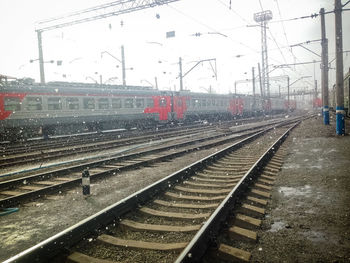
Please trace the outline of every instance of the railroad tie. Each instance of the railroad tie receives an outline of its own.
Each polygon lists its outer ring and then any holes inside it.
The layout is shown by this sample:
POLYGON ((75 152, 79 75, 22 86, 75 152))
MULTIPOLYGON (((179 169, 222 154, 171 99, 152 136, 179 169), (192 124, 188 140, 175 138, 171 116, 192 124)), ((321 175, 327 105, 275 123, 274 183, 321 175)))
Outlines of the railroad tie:
POLYGON ((220 203, 202 204, 194 203, 196 204, 188 203, 170 202, 162 200, 157 199, 153 201, 153 203, 164 206, 171 207, 181 208, 200 209, 209 209, 216 208, 219 204, 220 203))
POLYGON ((229 229, 229 234, 231 238, 238 240, 245 241, 256 242, 257 240, 257 232, 244 228, 239 227, 235 225, 229 229))
POLYGON ((259 178, 269 181, 272 183, 275 181, 275 177, 273 176, 267 175, 263 173, 259 178))
POLYGON ((267 191, 271 191, 272 187, 270 186, 264 185, 266 184, 255 183, 254 186, 254 188, 256 188, 260 190, 267 191))
POLYGON ((172 251, 180 251, 184 249, 188 243, 182 242, 184 243, 164 243, 148 242, 136 240, 128 240, 122 239, 108 235, 103 234, 96 238, 100 241, 113 245, 120 247, 127 248, 146 249, 151 250, 172 251))
POLYGON ((220 244, 220 245, 216 253, 218 254, 216 256, 221 259, 234 262, 238 261, 243 262, 249 262, 251 257, 251 253, 247 252, 247 251, 230 246, 224 244, 220 244))
POLYGON ((43 188, 42 186, 28 185, 24 186, 18 188, 20 189, 33 191, 38 190, 43 188))
POLYGON ((254 196, 259 198, 263 197, 261 198, 270 198, 271 194, 267 192, 258 190, 256 189, 251 189, 250 193, 254 196))
POLYGON ((227 195, 210 196, 211 197, 205 196, 194 196, 190 195, 178 194, 170 192, 166 192, 165 195, 172 198, 179 199, 195 201, 215 201, 222 200, 227 197, 225 196, 227 195))
POLYGON ((234 225, 238 226, 239 227, 248 229, 253 230, 261 226, 262 220, 242 214, 237 214, 235 217, 234 221, 234 225))
POLYGON ((70 261, 68 262, 81 263, 113 263, 113 262, 115 263, 115 261, 111 261, 102 259, 95 258, 78 252, 74 252, 68 256, 67 259, 70 261))
POLYGON ((244 214, 252 217, 261 218, 265 213, 265 209, 263 208, 252 205, 245 203, 244 202, 240 208, 239 207, 239 212, 240 212, 244 214))
POLYGON ((257 182, 260 184, 264 184, 270 186, 272 186, 274 184, 273 181, 269 180, 263 179, 258 178, 257 182))
POLYGON ((122 228, 126 228, 137 231, 141 231, 162 232, 192 232, 197 231, 200 229, 201 225, 184 225, 178 226, 168 225, 164 225, 148 224, 136 222, 131 220, 125 220, 127 219, 120 221, 120 225, 122 228))
POLYGON ((59 184, 59 182, 55 181, 38 181, 34 182, 34 184, 45 185, 52 185, 59 184))
POLYGON ((184 181, 184 184, 200 187, 206 187, 219 188, 232 187, 236 185, 235 183, 216 184, 210 183, 201 183, 194 181, 184 181))
POLYGON ((260 206, 266 206, 268 202, 266 199, 257 198, 252 196, 249 196, 248 194, 247 198, 247 202, 250 204, 260 206))
POLYGON ((208 189, 202 189, 190 188, 179 186, 178 186, 173 187, 177 190, 185 192, 201 194, 226 194, 230 192, 231 190, 231 188, 227 189, 220 189, 216 190, 208 189))
POLYGON ((16 191, 12 191, 8 190, 10 191, 4 191, 0 192, 1 195, 10 196, 15 196, 23 194, 23 192, 16 191))
POLYGON ((142 212, 146 214, 154 216, 170 218, 185 219, 191 219, 189 220, 208 218, 210 215, 210 213, 201 213, 197 214, 189 213, 184 213, 170 212, 155 210, 150 208, 144 207, 140 208, 139 210, 142 212))
POLYGON ((241 176, 240 178, 228 179, 216 179, 214 176, 214 179, 210 178, 203 178, 195 176, 192 176, 194 177, 190 177, 195 181, 209 182, 218 183, 236 183, 240 180, 241 176))

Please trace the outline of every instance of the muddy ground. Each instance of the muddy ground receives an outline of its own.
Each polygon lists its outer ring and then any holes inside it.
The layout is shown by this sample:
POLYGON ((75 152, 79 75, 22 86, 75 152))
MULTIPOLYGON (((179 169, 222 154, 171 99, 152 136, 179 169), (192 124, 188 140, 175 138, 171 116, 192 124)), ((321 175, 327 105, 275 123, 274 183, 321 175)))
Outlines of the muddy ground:
MULTIPOLYGON (((335 119, 331 118, 331 126, 323 126, 321 116, 304 122, 292 132, 286 142, 288 146, 288 152, 282 169, 277 176, 271 200, 268 207, 262 230, 258 232, 259 240, 252 257, 252 262, 350 262, 350 136, 335 136, 335 119)), ((347 119, 346 132, 349 133, 350 123, 347 119)))

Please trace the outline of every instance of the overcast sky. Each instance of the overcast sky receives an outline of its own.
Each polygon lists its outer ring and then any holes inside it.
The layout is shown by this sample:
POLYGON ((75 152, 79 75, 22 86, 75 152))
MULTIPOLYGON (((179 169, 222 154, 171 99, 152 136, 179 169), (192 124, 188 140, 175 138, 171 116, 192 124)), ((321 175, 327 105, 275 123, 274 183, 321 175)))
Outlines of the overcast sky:
MULTIPOLYGON (((315 61, 320 61, 319 57, 301 47, 288 47, 292 45, 312 40, 320 39, 320 17, 282 22, 277 21, 318 13, 322 6, 328 11, 334 10, 334 0, 258 0, 242 1, 231 0, 180 0, 170 4, 73 26, 43 32, 44 61, 61 60, 63 65, 45 63, 46 81, 67 81, 90 82, 98 81, 101 74, 103 83, 122 84, 121 64, 105 52, 104 50, 121 60, 121 44, 125 47, 126 68, 134 68, 126 72, 127 84, 140 85, 149 85, 157 76, 159 89, 179 89, 178 66, 179 57, 183 58, 183 73, 187 72, 199 60, 216 58, 217 80, 209 62, 200 64, 184 78, 184 87, 193 91, 207 91, 210 85, 218 94, 233 91, 234 81, 251 78, 251 67, 257 68, 257 63, 261 61, 261 42, 260 27, 251 27, 256 24, 253 18, 254 13, 259 12, 263 9, 272 11, 273 17, 268 26, 267 30, 270 71, 276 65, 315 61), (175 31, 175 38, 166 38, 167 31, 175 31), (199 37, 194 33, 202 33, 199 37)), ((38 59, 37 37, 35 31, 37 21, 113 1, 101 0, 34 0, 30 1, 16 0, 0 0, 0 7, 0 27, 2 32, 0 55, 0 73, 18 78, 27 77, 40 81, 38 62, 29 63, 30 59, 38 59)), ((294 89, 308 87, 313 89, 314 77, 320 85, 320 63, 274 70, 269 76, 287 75, 291 76, 291 83, 303 76, 308 77, 293 84, 294 89)), ((334 14, 326 15, 327 35, 329 39, 329 61, 335 57, 334 38, 334 14)), ((350 32, 350 12, 343 13, 343 32, 350 32)), ((320 41, 304 45, 319 55, 321 50, 320 41)), ((237 87, 239 92, 251 93, 251 84, 241 84, 237 87)), ((345 33, 343 41, 343 50, 350 50, 350 35, 345 33)), ((350 53, 344 53, 344 72, 348 71, 350 64, 350 53)), ((271 82, 272 93, 277 91, 279 84, 284 89, 287 83, 283 82, 271 82)), ((335 70, 330 69, 330 85, 335 82, 335 70)))

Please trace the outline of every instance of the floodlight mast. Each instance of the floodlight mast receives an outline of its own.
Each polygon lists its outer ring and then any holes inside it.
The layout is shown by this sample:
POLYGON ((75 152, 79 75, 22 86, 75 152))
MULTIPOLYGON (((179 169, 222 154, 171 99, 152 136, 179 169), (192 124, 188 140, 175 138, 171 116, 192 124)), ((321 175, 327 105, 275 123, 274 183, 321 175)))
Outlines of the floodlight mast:
POLYGON ((262 61, 261 78, 261 82, 264 92, 269 100, 270 96, 269 78, 268 61, 267 43, 266 34, 266 29, 268 21, 272 19, 272 13, 270 10, 267 10, 254 14, 254 18, 255 22, 259 23, 261 28, 261 47, 262 61))
POLYGON ((78 24, 97 20, 109 17, 123 14, 141 10, 174 2, 178 1, 180 0, 119 0, 89 8, 68 14, 37 22, 38 29, 36 29, 38 41, 39 56, 40 74, 40 81, 43 85, 45 83, 44 64, 43 60, 42 39, 42 32, 74 25, 78 24))

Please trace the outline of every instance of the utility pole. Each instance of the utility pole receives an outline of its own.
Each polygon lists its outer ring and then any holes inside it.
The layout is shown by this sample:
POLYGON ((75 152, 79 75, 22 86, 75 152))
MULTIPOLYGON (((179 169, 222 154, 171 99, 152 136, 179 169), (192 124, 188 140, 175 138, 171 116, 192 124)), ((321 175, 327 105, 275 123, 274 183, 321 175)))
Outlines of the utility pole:
POLYGON ((39 56, 39 62, 40 78, 40 82, 41 84, 45 84, 45 80, 44 65, 43 55, 42 44, 42 31, 38 30, 37 31, 38 44, 39 56))
POLYGON ((259 80, 260 88, 261 98, 262 98, 264 97, 263 88, 261 74, 260 63, 258 63, 258 68, 259 80))
POLYGON ((288 105, 287 108, 287 112, 291 111, 290 110, 290 79, 288 75, 287 78, 287 101, 288 105))
POLYGON ((124 47, 122 44, 121 49, 122 65, 122 72, 123 86, 126 86, 126 76, 125 61, 124 47))
POLYGON ((321 66, 322 72, 321 70, 322 76, 321 74, 322 95, 323 111, 324 123, 325 125, 329 125, 329 108, 328 103, 329 99, 328 92, 328 39, 326 38, 325 21, 324 12, 325 12, 324 8, 320 8, 321 24, 321 39, 322 51, 321 66))
POLYGON ((314 103, 318 102, 317 101, 317 80, 315 80, 315 86, 314 84, 315 88, 314 87, 315 90, 314 99, 314 103))
POLYGON ((155 87, 157 91, 158 89, 158 81, 156 76, 155 78, 155 87))
POLYGON ((262 69, 261 76, 263 88, 269 102, 270 96, 269 78, 268 61, 268 52, 267 45, 266 30, 268 21, 272 19, 272 12, 269 10, 268 10, 260 12, 254 14, 254 20, 259 23, 260 23, 261 31, 261 45, 262 65, 262 69))
POLYGON ((344 100, 344 82, 343 77, 344 79, 343 68, 343 58, 342 35, 342 5, 341 0, 335 0, 335 19, 336 53, 336 135, 345 135, 345 121, 344 100))
POLYGON ((182 59, 183 58, 179 57, 179 71, 180 87, 180 91, 183 91, 183 81, 182 66, 182 59))
POLYGON ((253 92, 253 102, 252 109, 253 107, 253 112, 255 112, 256 104, 255 88, 255 70, 253 66, 252 68, 252 76, 253 92))

